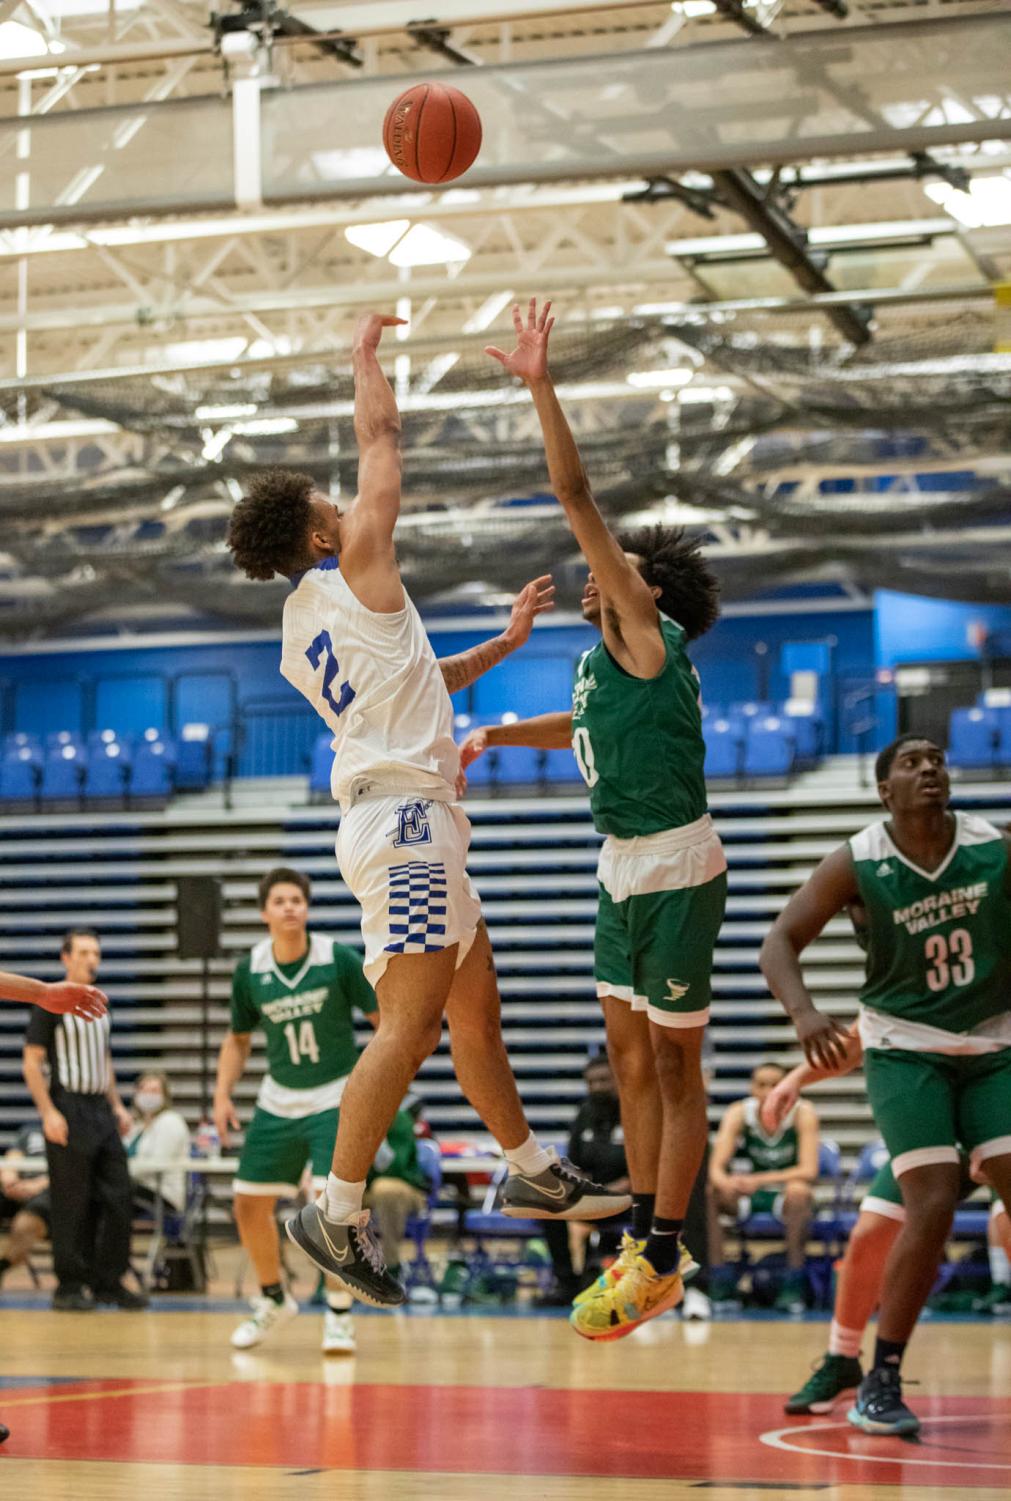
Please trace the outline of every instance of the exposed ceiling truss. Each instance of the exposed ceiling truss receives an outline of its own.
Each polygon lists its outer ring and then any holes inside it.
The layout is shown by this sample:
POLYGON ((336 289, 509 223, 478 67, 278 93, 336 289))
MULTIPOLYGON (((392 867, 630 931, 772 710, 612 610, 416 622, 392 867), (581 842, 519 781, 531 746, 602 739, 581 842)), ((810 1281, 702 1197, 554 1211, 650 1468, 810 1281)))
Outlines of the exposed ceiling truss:
POLYGON ((1007 544, 998 534, 1011 482, 1011 369, 992 289, 1011 280, 1011 223, 983 197, 1011 180, 1011 52, 1011 15, 984 0, 723 0, 718 4, 579 4, 569 0, 433 0, 423 25, 407 0, 302 0, 282 8, 228 5, 217 28, 195 0, 24 0, 3 15, 66 49, 54 57, 0 60, 0 328, 0 510, 6 521, 0 628, 23 636, 102 611, 112 599, 164 614, 178 608, 258 622, 273 616, 271 591, 244 585, 226 566, 221 531, 246 473, 263 462, 296 462, 345 492, 355 482, 346 357, 352 321, 362 306, 397 306, 411 326, 389 355, 411 442, 403 552, 419 591, 436 598, 465 576, 499 592, 566 546, 557 518, 502 503, 544 489, 532 414, 479 353, 507 327, 512 298, 550 294, 559 310, 559 373, 601 497, 616 515, 672 514, 709 531, 729 596, 766 582, 822 578, 856 591, 892 576, 924 591, 1011 599, 1007 544), (360 149, 351 101, 386 99, 412 77, 449 72, 482 103, 489 163, 455 190, 429 191, 356 170, 354 193, 343 188, 335 149, 360 149), (247 207, 234 207, 241 152, 218 172, 209 121, 230 132, 236 87, 251 81, 261 124, 280 154, 247 182, 247 207), (665 165, 650 134, 684 96, 665 165), (706 79, 725 81, 704 102, 671 79, 706 79), (318 103, 346 99, 347 132, 318 103), (856 487, 843 499, 821 504, 836 480, 856 487), (512 90, 513 114, 496 114, 499 87, 512 90), (425 265, 414 241, 444 237, 425 265), (568 88, 567 73, 598 79, 595 90, 568 88), (902 87, 901 52, 923 96, 902 87), (980 224, 953 208, 980 200, 980 224), (929 61, 949 41, 947 72, 929 61))

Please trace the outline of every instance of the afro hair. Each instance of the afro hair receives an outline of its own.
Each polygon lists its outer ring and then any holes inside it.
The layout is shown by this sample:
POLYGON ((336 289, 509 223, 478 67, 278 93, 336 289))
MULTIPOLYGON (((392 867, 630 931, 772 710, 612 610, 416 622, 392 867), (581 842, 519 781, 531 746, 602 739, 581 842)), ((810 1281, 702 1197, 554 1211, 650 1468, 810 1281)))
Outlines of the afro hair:
POLYGON ((719 585, 701 552, 701 537, 686 538, 684 528, 656 525, 619 534, 618 541, 623 550, 641 558, 640 572, 647 584, 661 590, 657 603, 659 610, 682 626, 689 640, 697 639, 714 625, 719 615, 719 585))

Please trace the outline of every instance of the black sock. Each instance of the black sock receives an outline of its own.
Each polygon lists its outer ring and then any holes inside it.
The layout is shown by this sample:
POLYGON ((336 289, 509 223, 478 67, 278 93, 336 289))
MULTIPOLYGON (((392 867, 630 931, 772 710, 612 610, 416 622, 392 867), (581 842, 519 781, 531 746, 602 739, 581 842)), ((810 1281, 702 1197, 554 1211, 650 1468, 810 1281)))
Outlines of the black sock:
POLYGON ((2 1278, 11 1267, 13 1265, 7 1257, 0 1257, 0 1278, 2 1278))
POLYGON ((637 1193, 633 1191, 632 1220, 632 1234, 636 1240, 645 1240, 648 1236, 652 1225, 655 1206, 655 1194, 637 1193))
POLYGON ((261 1295, 279 1304, 284 1303, 284 1292, 281 1283, 279 1282, 273 1284, 261 1286, 261 1295))
POLYGON ((644 1253, 646 1259, 659 1275, 668 1275, 677 1269, 680 1257, 680 1237, 684 1222, 680 1219, 671 1219, 654 1216, 644 1253))
POLYGON ((872 1369, 887 1368, 898 1370, 901 1366, 907 1342, 897 1342, 884 1339, 879 1336, 876 1340, 872 1369))

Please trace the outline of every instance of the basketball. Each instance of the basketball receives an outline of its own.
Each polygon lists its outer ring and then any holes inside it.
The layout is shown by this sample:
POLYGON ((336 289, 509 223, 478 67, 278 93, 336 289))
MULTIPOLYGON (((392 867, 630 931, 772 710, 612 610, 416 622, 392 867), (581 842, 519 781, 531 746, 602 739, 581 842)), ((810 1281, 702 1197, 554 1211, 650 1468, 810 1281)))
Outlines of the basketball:
POLYGON ((436 83, 421 83, 403 92, 391 104, 384 120, 383 143, 390 160, 406 176, 416 181, 432 184, 452 181, 468 170, 478 155, 482 139, 482 126, 477 110, 467 96, 453 86, 436 83))

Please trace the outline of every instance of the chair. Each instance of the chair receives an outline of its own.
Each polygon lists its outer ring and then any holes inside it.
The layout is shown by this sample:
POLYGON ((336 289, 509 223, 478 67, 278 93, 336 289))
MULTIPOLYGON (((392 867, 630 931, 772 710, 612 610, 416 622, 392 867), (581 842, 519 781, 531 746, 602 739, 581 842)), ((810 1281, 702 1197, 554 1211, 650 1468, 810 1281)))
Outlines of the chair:
POLYGON ((585 782, 573 751, 566 747, 544 751, 541 774, 545 783, 571 784, 577 783, 585 787, 585 782))
POLYGON ((173 789, 174 761, 173 748, 166 742, 159 739, 150 740, 145 736, 135 752, 130 769, 129 794, 131 804, 145 803, 162 806, 169 800, 173 789))
POLYGON ((194 1291, 203 1292, 206 1287, 206 1268, 204 1259, 201 1224, 208 1187, 203 1173, 188 1173, 186 1202, 182 1211, 176 1210, 162 1198, 159 1212, 155 1209, 151 1236, 140 1278, 142 1285, 147 1292, 152 1288, 158 1266, 173 1261, 186 1260, 191 1268, 194 1291))
POLYGON ((428 1183, 425 1207, 417 1213, 409 1216, 405 1228, 406 1237, 412 1242, 414 1254, 403 1270, 405 1287, 409 1292, 418 1287, 426 1287, 435 1292, 437 1284, 432 1266, 427 1255, 427 1241, 432 1225, 432 1215, 440 1196, 443 1182, 441 1152, 437 1142, 423 1138, 417 1141, 418 1163, 428 1183))
MULTIPOLYGON (((828 1182, 833 1189, 830 1204, 816 1209, 810 1225, 808 1240, 821 1242, 823 1249, 820 1255, 806 1258, 805 1272, 817 1306, 828 1306, 831 1300, 832 1270, 843 1236, 840 1212, 841 1150, 837 1142, 829 1138, 821 1138, 819 1142, 818 1167, 818 1183, 828 1182)), ((752 1267, 747 1242, 751 1239, 783 1239, 784 1225, 779 1217, 770 1213, 752 1214, 735 1227, 740 1239, 740 1252, 736 1267, 738 1280, 752 1267)))
POLYGON ((779 778, 788 777, 793 768, 795 753, 795 740, 786 720, 774 715, 752 717, 748 725, 744 751, 744 773, 746 777, 779 778))
POLYGON ((180 791, 203 791, 211 780, 212 755, 212 734, 209 724, 188 723, 183 726, 178 745, 176 768, 176 788, 180 791))
POLYGON ((508 1175, 508 1163, 503 1161, 495 1170, 489 1183, 480 1209, 464 1211, 462 1232, 474 1238, 475 1245, 467 1260, 467 1280, 463 1287, 464 1294, 480 1278, 504 1273, 509 1274, 528 1264, 525 1254, 510 1257, 489 1250, 485 1241, 510 1241, 521 1246, 524 1254, 527 1242, 542 1235, 543 1227, 538 1220, 515 1218, 501 1213, 496 1207, 500 1192, 508 1175))
POLYGON ((13 732, 4 736, 3 745, 3 755, 12 755, 26 749, 32 753, 41 765, 43 751, 41 739, 35 734, 30 732, 13 732))
POLYGON ((18 749, 6 752, 0 764, 0 802, 35 804, 41 780, 42 766, 40 754, 29 746, 25 745, 18 749))
POLYGON ((524 746, 497 746, 495 753, 495 763, 494 767, 496 784, 500 786, 517 785, 532 785, 541 781, 542 762, 544 753, 540 748, 524 746))
POLYGON ((947 757, 951 766, 968 770, 978 769, 993 770, 997 748, 998 731, 992 711, 978 707, 954 709, 950 715, 947 757))
POLYGON ((47 750, 39 793, 42 803, 72 803, 76 806, 80 804, 81 787, 87 763, 87 756, 79 742, 70 739, 57 743, 47 750))
POLYGON ((779 712, 787 724, 794 738, 795 752, 798 761, 816 761, 822 753, 823 722, 815 705, 805 700, 791 699, 784 702, 779 712))
POLYGON ((741 760, 741 739, 734 724, 727 718, 705 719, 702 726, 705 745, 705 775, 707 779, 735 778, 739 775, 741 760))
POLYGON ((322 733, 315 738, 311 754, 309 782, 310 800, 317 801, 329 798, 331 793, 331 776, 334 759, 332 736, 328 733, 322 733))
POLYGON ((124 802, 129 764, 129 758, 126 746, 115 740, 101 739, 91 747, 84 775, 83 790, 85 798, 90 802, 124 802))
POLYGON ((47 733, 45 740, 45 749, 47 754, 54 751, 58 751, 67 746, 73 746, 83 749, 84 743, 83 739, 78 731, 61 730, 47 733))

